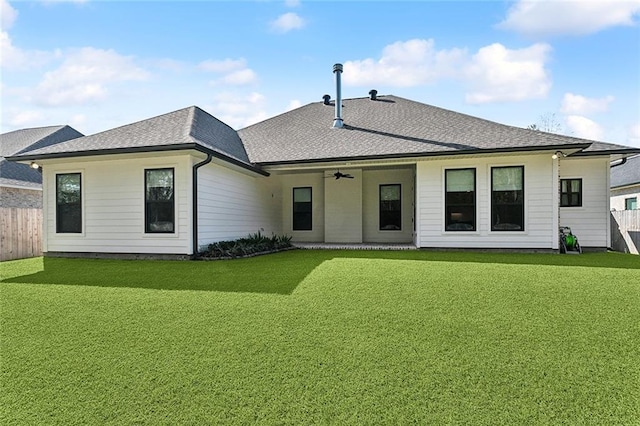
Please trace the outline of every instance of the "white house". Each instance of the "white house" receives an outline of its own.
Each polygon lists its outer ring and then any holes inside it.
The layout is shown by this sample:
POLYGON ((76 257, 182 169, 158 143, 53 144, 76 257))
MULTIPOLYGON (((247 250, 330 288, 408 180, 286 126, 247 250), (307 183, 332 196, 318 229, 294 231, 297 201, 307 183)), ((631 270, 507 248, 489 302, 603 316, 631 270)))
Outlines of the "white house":
MULTIPOLYGON (((609 217, 609 162, 637 153, 638 149, 508 126, 394 96, 379 96, 372 90, 369 97, 341 100, 337 89, 338 99, 313 103, 237 131, 195 106, 107 131, 16 155, 11 160, 37 163, 43 166, 45 223, 44 252, 48 255, 126 254, 191 255, 210 242, 242 237, 257 231, 291 235, 294 242, 359 243, 409 243, 421 248, 486 248, 558 250, 558 226, 570 226, 584 247, 603 249, 610 246, 609 217)), ((338 83, 342 67, 335 66, 338 83)))
POLYGON ((616 211, 625 210, 634 210, 640 208, 638 202, 640 199, 640 156, 634 156, 629 158, 625 162, 618 165, 614 165, 611 170, 611 209, 616 211))

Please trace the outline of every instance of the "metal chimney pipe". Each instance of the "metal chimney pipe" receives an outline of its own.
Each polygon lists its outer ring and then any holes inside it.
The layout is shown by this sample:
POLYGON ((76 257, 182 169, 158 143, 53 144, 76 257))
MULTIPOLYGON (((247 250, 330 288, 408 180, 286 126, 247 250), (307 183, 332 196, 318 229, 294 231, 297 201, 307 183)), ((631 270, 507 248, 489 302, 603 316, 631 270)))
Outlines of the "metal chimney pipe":
POLYGON ((333 71, 336 76, 336 89, 335 112, 335 116, 333 124, 333 128, 343 128, 342 107, 341 80, 341 74, 343 71, 343 64, 335 64, 333 67, 333 71))

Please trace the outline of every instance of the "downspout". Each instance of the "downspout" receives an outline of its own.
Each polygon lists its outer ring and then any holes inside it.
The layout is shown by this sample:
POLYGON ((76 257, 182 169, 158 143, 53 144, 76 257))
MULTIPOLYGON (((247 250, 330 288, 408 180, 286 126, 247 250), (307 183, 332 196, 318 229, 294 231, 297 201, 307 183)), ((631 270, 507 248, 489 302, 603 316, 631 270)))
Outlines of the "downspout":
POLYGON ((197 258, 198 252, 198 180, 198 174, 197 172, 199 168, 211 162, 213 157, 209 152, 206 159, 194 165, 192 169, 192 239, 192 247, 193 251, 192 258, 197 258))

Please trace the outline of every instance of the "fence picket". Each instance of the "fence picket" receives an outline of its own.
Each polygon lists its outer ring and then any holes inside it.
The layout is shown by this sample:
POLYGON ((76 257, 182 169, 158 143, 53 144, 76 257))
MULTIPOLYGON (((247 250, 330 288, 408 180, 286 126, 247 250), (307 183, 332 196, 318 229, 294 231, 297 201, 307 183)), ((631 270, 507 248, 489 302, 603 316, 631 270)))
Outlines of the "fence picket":
POLYGON ((640 209, 635 210, 611 211, 611 248, 616 251, 635 254, 639 254, 640 246, 640 209))
POLYGON ((0 261, 10 260, 38 256, 42 255, 42 209, 14 208, 0 208, 0 261))

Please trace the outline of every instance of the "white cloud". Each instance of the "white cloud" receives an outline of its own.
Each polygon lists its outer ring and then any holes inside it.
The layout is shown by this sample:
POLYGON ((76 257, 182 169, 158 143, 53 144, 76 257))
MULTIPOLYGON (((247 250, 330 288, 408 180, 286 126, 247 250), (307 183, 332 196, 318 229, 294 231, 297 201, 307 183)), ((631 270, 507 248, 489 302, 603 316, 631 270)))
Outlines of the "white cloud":
POLYGON ((235 129, 242 128, 266 119, 269 116, 265 110, 266 106, 266 98, 262 94, 255 92, 245 95, 241 95, 231 92, 218 93, 214 98, 214 105, 205 108, 219 119, 235 129))
POLYGON ((202 61, 198 66, 201 70, 211 72, 222 73, 226 73, 242 69, 246 67, 246 62, 245 58, 233 59, 228 58, 223 60, 210 60, 202 61))
POLYGON ((474 88, 472 92, 466 95, 467 102, 476 104, 483 103, 510 101, 519 101, 529 99, 544 98, 548 93, 551 87, 551 79, 544 67, 551 48, 548 44, 535 44, 527 48, 511 50, 498 43, 482 48, 475 54, 466 70, 466 77, 474 88))
POLYGON ((568 127, 576 137, 594 140, 602 140, 604 136, 604 132, 601 126, 595 122, 585 117, 578 115, 570 115, 565 118, 568 127))
POLYGON ((209 60, 201 62, 198 66, 198 68, 204 71, 225 74, 210 83, 213 85, 228 85, 239 86, 253 84, 258 81, 258 76, 253 70, 247 67, 245 58, 233 59, 228 58, 223 60, 209 60))
POLYGON ((566 93, 563 98, 561 109, 562 114, 584 115, 588 115, 599 112, 606 112, 610 106, 608 105, 614 101, 614 96, 607 96, 603 98, 595 99, 597 98, 588 98, 583 96, 570 93, 566 93))
POLYGON ((0 0, 0 23, 2 31, 6 31, 12 27, 14 23, 17 18, 18 12, 5 0, 0 0))
POLYGON ((48 106, 77 105, 104 99, 108 96, 110 85, 118 82, 146 80, 148 73, 134 63, 133 57, 123 56, 112 50, 104 50, 88 47, 72 51, 67 54, 61 66, 55 70, 46 73, 33 94, 33 101, 38 104, 48 106))
POLYGON ((38 111, 30 110, 23 110, 16 113, 9 117, 8 121, 10 125, 17 128, 32 127, 40 123, 43 117, 42 113, 38 111))
POLYGON ((399 41, 385 47, 379 60, 369 58, 362 60, 346 61, 344 65, 344 72, 343 77, 345 84, 356 86, 383 85, 395 87, 409 87, 432 83, 441 78, 455 76, 460 65, 463 61, 466 53, 464 49, 436 50, 434 40, 413 39, 403 42, 399 41))
POLYGON ((627 137, 628 143, 634 146, 640 147, 640 122, 637 123, 629 127, 627 137))
POLYGON ((0 62, 0 67, 6 69, 12 69, 16 70, 31 69, 39 67, 45 64, 59 55, 59 52, 49 52, 33 50, 23 50, 13 45, 8 33, 6 32, 0 32, 0 57, 3 59, 0 62))
POLYGON ((302 106, 302 104, 299 100, 295 99, 294 99, 290 101, 286 108, 286 111, 290 111, 298 108, 302 106))
POLYGON ((288 12, 280 16, 275 20, 271 22, 271 29, 277 32, 284 33, 288 32, 292 30, 300 29, 304 27, 306 23, 304 19, 297 14, 292 12, 288 12))
POLYGON ((635 25, 634 19, 640 12, 640 0, 583 0, 579 1, 571 0, 550 0, 542 1, 520 0, 508 10, 506 18, 496 26, 501 29, 510 30, 529 36, 582 35, 594 33, 610 27, 635 25))
POLYGON ((537 44, 521 49, 509 49, 498 43, 481 48, 475 55, 469 56, 466 50, 459 48, 436 50, 434 40, 414 39, 405 42, 400 41, 387 46, 383 50, 381 57, 377 61, 371 58, 345 62, 343 79, 346 85, 361 86, 413 87, 433 83, 446 79, 457 79, 467 84, 472 90, 465 96, 468 103, 482 103, 525 100, 545 97, 551 86, 551 79, 545 67, 551 48, 546 44, 537 44))
POLYGON ((285 0, 285 5, 288 7, 296 7, 300 6, 300 0, 285 0))
POLYGON ((257 75, 253 70, 249 69, 243 69, 228 74, 219 81, 224 84, 238 86, 252 84, 257 82, 257 75))

